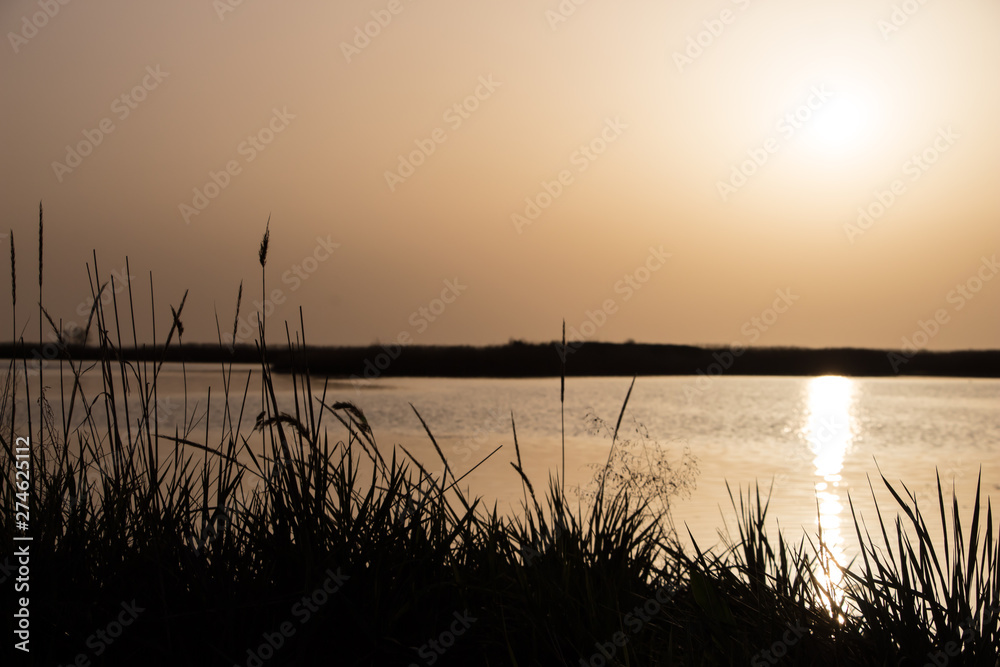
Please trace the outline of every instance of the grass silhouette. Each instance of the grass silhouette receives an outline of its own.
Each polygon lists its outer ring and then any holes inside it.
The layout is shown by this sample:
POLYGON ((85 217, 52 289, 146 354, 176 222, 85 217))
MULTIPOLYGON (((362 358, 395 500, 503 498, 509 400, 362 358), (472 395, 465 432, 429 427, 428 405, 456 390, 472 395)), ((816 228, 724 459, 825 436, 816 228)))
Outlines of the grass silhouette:
MULTIPOLYGON (((184 397, 184 428, 161 433, 157 384, 166 348, 183 345, 184 294, 174 312, 157 360, 129 361, 121 352, 123 327, 138 350, 131 279, 126 303, 104 307, 95 252, 90 290, 94 298, 86 335, 93 324, 101 355, 94 365, 76 361, 60 336, 59 377, 61 414, 56 415, 29 373, 27 352, 10 360, 0 401, 2 566, 12 562, 18 492, 29 501, 31 546, 31 659, 34 664, 91 664, 292 665, 773 665, 996 665, 1000 647, 998 553, 991 507, 981 514, 979 486, 971 522, 963 525, 954 493, 950 510, 938 481, 938 511, 945 524, 945 552, 939 555, 914 496, 885 483, 903 516, 878 517, 874 539, 860 515, 853 514, 862 552, 861 568, 845 563, 844 588, 836 592, 820 573, 831 566, 822 539, 794 544, 765 532, 768 503, 758 487, 729 497, 739 516, 737 540, 717 551, 683 548, 664 512, 692 472, 690 460, 670 469, 639 440, 618 440, 626 396, 595 491, 574 507, 558 474, 539 493, 523 470, 514 414, 511 435, 523 491, 521 511, 507 517, 462 492, 463 473, 453 469, 421 416, 444 470, 437 478, 402 446, 383 450, 359 407, 330 395, 328 381, 312 377, 307 364, 292 364, 293 401, 282 405, 277 396, 263 320, 258 323, 258 369, 262 406, 250 430, 243 427, 254 376, 221 363, 222 423, 200 430, 184 397), (15 479, 17 438, 30 437, 30 489, 21 492, 15 479), (86 374, 99 374, 102 389, 94 395, 83 391, 86 374)), ((285 324, 285 351, 293 360, 307 348, 302 310, 294 338, 285 324)), ((259 254, 263 289, 269 225, 259 254)), ((59 337, 61 330, 39 303, 39 314, 59 337)), ((7 642, 11 664, 28 664, 7 642)), ((228 352, 217 320, 220 353, 228 352)))

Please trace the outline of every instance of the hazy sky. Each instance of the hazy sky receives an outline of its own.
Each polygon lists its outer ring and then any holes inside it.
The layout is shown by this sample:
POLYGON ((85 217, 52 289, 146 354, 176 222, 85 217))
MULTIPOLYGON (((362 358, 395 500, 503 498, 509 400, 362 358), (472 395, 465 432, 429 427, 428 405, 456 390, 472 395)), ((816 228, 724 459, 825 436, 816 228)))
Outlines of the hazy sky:
MULTIPOLYGON (((121 275, 128 255, 142 332, 149 327, 149 274, 153 274, 159 336, 186 288, 185 340, 215 341, 215 314, 231 332, 239 281, 245 280, 241 317, 251 322, 261 294, 257 247, 270 214, 269 331, 303 311, 312 343, 361 344, 405 338, 423 344, 555 340, 564 317, 571 332, 594 340, 724 344, 900 347, 904 337, 931 349, 1000 348, 1000 186, 1000 6, 997 2, 752 0, 700 2, 374 0, 361 2, 198 0, 146 3, 111 0, 5 0, 2 4, 2 241, 13 228, 17 251, 18 331, 37 338, 37 207, 45 202, 45 304, 54 318, 82 323, 89 296, 86 267, 96 249, 102 281, 121 275)), ((3 308, 0 337, 10 338, 10 305, 3 308)))

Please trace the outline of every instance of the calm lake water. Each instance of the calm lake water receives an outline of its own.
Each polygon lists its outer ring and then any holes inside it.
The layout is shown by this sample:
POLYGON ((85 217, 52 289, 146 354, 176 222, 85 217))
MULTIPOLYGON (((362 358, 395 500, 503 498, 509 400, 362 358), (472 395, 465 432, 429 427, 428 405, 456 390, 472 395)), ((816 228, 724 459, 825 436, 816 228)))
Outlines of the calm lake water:
MULTIPOLYGON (((859 553, 847 494, 873 530, 874 512, 869 480, 882 510, 895 514, 895 505, 878 475, 907 484, 928 511, 936 507, 935 472, 939 473, 949 498, 953 483, 965 516, 971 516, 976 480, 981 468, 984 492, 1000 499, 1000 379, 789 377, 721 377, 710 379, 682 377, 638 377, 618 437, 644 458, 662 452, 669 461, 680 462, 685 449, 697 459, 698 471, 690 494, 673 498, 672 517, 683 534, 686 527, 703 547, 720 543, 719 530, 736 525, 725 482, 735 495, 759 483, 764 495, 771 486, 769 517, 790 537, 815 536, 819 525, 841 561, 859 553)), ((353 401, 364 411, 386 458, 394 445, 404 445, 430 472, 440 475, 443 468, 410 403, 421 413, 459 477, 499 445, 501 449, 461 482, 471 493, 507 512, 518 509, 523 497, 520 481, 509 462, 516 460, 510 419, 513 415, 525 470, 539 492, 561 465, 559 379, 465 379, 403 378, 371 381, 362 386, 331 380, 326 402, 353 401)), ((609 456, 610 437, 632 378, 569 378, 565 396, 566 469, 569 486, 586 485, 609 456)), ((165 366, 158 383, 161 428, 193 426, 190 438, 204 442, 206 412, 210 426, 222 423, 222 387, 220 367, 187 366, 187 417, 184 408, 184 379, 178 366, 165 366)), ((233 367, 236 410, 251 373, 242 431, 249 432, 260 406, 259 376, 248 367, 233 367)), ((293 411, 291 379, 278 375, 281 408, 293 411)), ((343 439, 346 430, 327 415, 331 438, 343 439)), ((88 377, 87 390, 93 398, 101 380, 96 373, 88 377)), ((54 372, 45 381, 52 388, 59 380, 54 372)), ((318 396, 323 386, 314 382, 314 391, 318 396)), ((932 527, 936 512, 927 511, 932 527)))

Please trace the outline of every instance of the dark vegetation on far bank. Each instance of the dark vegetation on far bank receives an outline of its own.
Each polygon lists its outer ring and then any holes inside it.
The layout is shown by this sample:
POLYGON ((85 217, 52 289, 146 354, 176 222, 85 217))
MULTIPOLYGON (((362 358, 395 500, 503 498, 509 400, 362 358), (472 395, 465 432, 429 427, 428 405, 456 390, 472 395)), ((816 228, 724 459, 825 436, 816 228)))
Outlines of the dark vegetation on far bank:
MULTIPOLYGON (((942 376, 1000 378, 1000 350, 979 350, 936 352, 924 351, 912 352, 850 348, 758 348, 738 349, 659 344, 587 342, 578 344, 568 343, 566 371, 567 376, 742 375, 942 376)), ((273 351, 270 357, 271 369, 281 373, 308 368, 313 374, 335 377, 559 377, 562 365, 559 343, 529 343, 514 341, 502 346, 398 346, 307 347, 293 357, 285 351, 273 351)), ((125 360, 203 363, 259 363, 259 354, 253 345, 241 344, 231 350, 216 344, 185 344, 181 347, 122 348, 119 352, 125 360)), ((0 343, 0 358, 55 359, 67 356, 55 343, 39 351, 38 345, 27 342, 22 346, 0 343)), ((94 360, 102 358, 99 346, 68 345, 65 350, 73 359, 94 360)))

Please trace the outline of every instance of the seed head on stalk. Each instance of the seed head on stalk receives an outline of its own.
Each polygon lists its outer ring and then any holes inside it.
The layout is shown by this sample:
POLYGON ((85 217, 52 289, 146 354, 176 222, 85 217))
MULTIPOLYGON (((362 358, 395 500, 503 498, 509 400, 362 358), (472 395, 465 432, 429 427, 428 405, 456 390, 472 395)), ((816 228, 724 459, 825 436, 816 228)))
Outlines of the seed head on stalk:
POLYGON ((259 250, 259 259, 260 265, 265 268, 269 242, 269 223, 270 215, 267 222, 267 223, 265 232, 262 239, 259 250))

